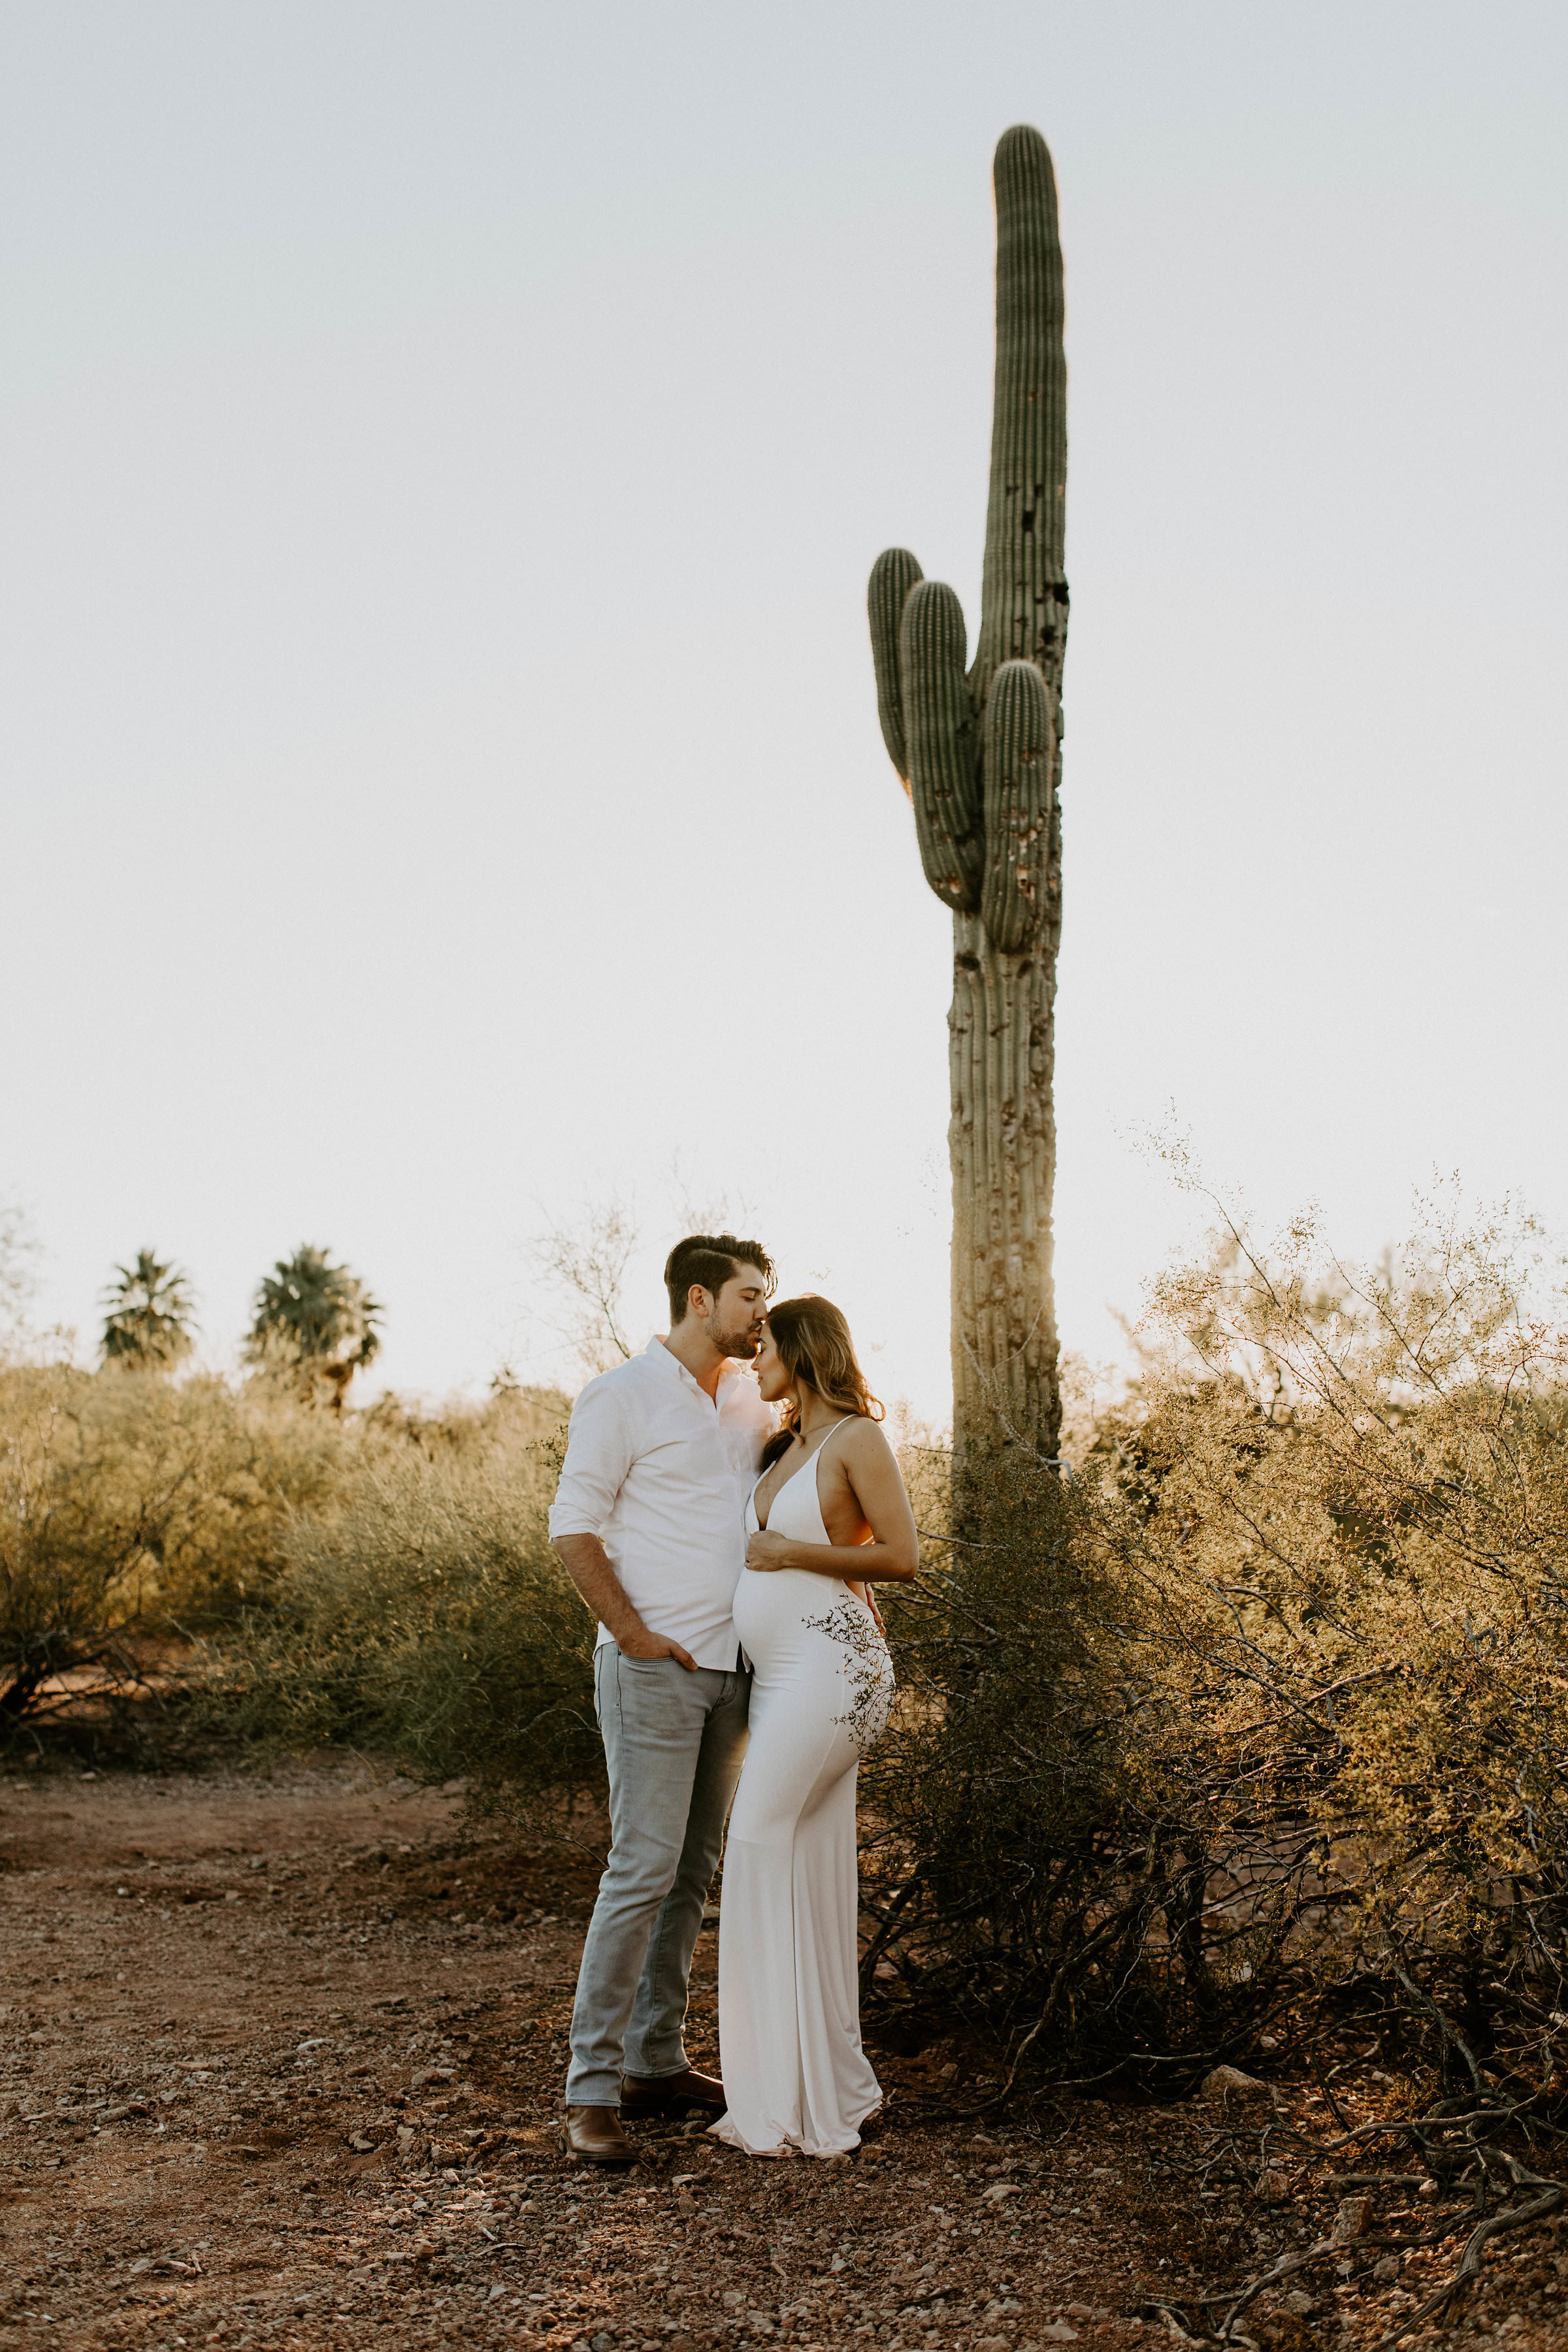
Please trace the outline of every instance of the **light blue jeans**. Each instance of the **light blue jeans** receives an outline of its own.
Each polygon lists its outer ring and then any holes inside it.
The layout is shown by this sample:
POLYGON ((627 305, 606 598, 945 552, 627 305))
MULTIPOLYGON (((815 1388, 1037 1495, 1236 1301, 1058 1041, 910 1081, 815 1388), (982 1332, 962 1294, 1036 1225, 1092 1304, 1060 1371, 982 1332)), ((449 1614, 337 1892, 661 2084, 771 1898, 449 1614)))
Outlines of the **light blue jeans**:
POLYGON ((595 1704, 610 1778, 611 1848, 585 1939, 573 2017, 566 2104, 618 2106, 622 2073, 647 2079, 679 2073, 688 2065, 683 2036, 691 1961, 746 1744, 751 1678, 744 1671, 687 1670, 673 1659, 631 1660, 611 1642, 595 1656, 595 1704))

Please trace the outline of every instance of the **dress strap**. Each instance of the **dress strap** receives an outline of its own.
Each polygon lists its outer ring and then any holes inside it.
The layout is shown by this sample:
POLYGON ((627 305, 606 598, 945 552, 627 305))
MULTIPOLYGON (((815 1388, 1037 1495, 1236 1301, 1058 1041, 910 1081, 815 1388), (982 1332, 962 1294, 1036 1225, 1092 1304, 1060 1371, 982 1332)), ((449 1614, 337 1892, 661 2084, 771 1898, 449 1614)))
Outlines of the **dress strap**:
POLYGON ((839 1428, 845 1425, 847 1422, 857 1420, 862 1416, 849 1412, 834 1424, 815 1450, 815 1455, 820 1455, 832 1442, 839 1428))

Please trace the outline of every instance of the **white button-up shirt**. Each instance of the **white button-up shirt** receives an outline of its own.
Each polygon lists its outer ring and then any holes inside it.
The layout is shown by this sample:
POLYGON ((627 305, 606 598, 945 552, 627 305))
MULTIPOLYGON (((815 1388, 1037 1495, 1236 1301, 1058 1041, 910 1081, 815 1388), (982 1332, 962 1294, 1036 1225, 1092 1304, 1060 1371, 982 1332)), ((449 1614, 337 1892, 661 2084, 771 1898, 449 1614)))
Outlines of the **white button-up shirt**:
MULTIPOLYGON (((649 1630, 679 1643, 700 1668, 734 1669, 739 1647, 731 1614, 734 1592, 744 1568, 744 1508, 774 1416, 751 1374, 731 1360, 721 1370, 715 1402, 656 1337, 643 1352, 589 1381, 574 1406, 564 1464, 549 1521, 551 1537, 584 1532, 599 1536, 628 1598, 649 1630)), ((601 1624, 599 1646, 613 1638, 601 1624)))

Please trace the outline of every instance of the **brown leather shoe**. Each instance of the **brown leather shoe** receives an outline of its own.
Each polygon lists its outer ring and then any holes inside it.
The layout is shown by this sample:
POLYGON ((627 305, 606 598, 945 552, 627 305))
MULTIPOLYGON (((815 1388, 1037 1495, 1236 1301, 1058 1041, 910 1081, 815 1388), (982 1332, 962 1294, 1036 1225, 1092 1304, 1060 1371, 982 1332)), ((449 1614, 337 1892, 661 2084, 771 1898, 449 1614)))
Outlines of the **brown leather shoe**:
POLYGON ((568 2105, 562 2137, 564 2150, 583 2162, 609 2166, 626 2166, 636 2161, 639 2152, 622 2129, 616 2109, 607 2105, 568 2105))
POLYGON ((727 2095, 721 2081, 689 2067, 676 2074, 654 2078, 624 2077, 621 2085, 621 2115, 633 2118, 699 2109, 715 2118, 728 2108, 727 2095))

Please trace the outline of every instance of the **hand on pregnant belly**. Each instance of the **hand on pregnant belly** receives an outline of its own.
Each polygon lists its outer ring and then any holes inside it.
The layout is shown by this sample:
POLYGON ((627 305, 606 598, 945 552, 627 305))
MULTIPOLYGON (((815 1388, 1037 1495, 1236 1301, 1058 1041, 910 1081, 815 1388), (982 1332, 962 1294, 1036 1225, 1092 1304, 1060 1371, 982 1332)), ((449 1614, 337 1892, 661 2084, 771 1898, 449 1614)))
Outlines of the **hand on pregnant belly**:
POLYGON ((781 1535, 764 1530, 755 1530, 748 1538, 745 1564, 750 1570, 776 1570, 786 1565, 784 1556, 789 1547, 787 1539, 781 1535))

